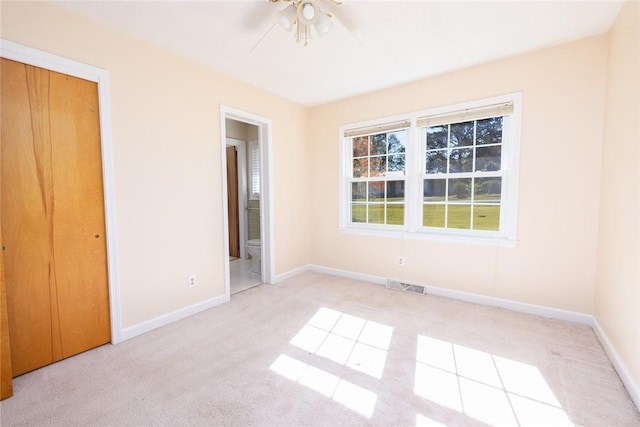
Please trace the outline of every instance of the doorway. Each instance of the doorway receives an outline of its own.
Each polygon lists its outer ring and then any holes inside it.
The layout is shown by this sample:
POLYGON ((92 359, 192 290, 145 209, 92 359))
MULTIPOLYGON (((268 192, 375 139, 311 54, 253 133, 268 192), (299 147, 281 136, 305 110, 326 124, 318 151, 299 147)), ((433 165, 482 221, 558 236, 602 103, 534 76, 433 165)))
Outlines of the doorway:
POLYGON ((222 163, 224 167, 223 175, 225 248, 225 288, 228 296, 258 285, 271 282, 272 262, 272 256, 269 173, 269 151, 270 121, 245 112, 222 107, 221 114, 222 127, 221 142, 222 163))

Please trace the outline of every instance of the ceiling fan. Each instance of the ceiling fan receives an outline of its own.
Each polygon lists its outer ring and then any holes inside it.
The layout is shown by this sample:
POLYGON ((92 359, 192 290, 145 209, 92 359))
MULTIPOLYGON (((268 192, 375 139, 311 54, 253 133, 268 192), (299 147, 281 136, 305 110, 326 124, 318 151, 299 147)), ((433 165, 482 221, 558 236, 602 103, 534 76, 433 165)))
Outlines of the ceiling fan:
POLYGON ((293 30, 296 42, 303 42, 306 47, 313 34, 314 33, 321 37, 329 33, 334 24, 333 20, 334 15, 321 9, 320 5, 324 2, 333 6, 338 6, 342 5, 342 0, 268 0, 272 3, 286 2, 290 4, 287 7, 279 12, 277 21, 284 30, 289 31, 293 30))

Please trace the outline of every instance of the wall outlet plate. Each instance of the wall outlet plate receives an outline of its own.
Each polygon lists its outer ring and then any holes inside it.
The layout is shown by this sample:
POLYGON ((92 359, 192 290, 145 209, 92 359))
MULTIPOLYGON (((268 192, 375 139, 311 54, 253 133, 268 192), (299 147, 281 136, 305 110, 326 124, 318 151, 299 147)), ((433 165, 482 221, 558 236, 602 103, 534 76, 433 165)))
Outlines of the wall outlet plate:
POLYGON ((197 279, 196 275, 191 275, 189 276, 188 277, 188 287, 191 288, 197 286, 197 279))

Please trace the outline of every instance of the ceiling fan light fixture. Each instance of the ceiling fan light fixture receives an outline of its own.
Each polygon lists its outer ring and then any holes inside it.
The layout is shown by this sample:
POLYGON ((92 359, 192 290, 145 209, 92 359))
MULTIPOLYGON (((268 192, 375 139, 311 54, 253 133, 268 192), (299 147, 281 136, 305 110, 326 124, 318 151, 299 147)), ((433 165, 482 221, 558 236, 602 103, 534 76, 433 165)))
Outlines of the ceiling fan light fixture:
POLYGON ((315 17, 316 12, 314 7, 312 3, 306 3, 302 5, 302 10, 304 18, 310 21, 315 17))
POLYGON ((291 31, 296 23, 297 17, 297 10, 295 4, 292 3, 287 7, 279 13, 278 21, 280 25, 283 29, 287 31, 291 31))
POLYGON ((329 15, 320 10, 319 11, 314 27, 319 36, 323 36, 329 33, 333 26, 333 22, 329 15))
POLYGON ((312 0, 307 0, 298 4, 297 13, 298 21, 306 25, 312 25, 315 21, 316 16, 318 15, 317 11, 317 7, 312 0))
MULTIPOLYGON (((334 24, 332 14, 324 12, 318 5, 321 0, 285 0, 283 1, 291 1, 287 7, 279 12, 278 21, 281 27, 287 31, 294 30, 294 35, 297 42, 303 42, 306 47, 312 36, 312 32, 316 32, 318 36, 324 36, 330 32, 334 24)), ((334 5, 340 5, 343 3, 339 0, 327 0, 334 5)), ((273 3, 279 2, 284 0, 269 0, 273 3)))

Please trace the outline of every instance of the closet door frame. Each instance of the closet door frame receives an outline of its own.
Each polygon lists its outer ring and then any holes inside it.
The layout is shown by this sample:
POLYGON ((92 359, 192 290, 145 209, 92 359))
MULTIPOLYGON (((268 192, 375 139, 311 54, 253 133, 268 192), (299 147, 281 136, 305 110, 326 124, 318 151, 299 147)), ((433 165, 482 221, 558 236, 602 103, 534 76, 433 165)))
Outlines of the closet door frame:
POLYGON ((97 83, 98 91, 102 167, 107 261, 111 331, 111 343, 116 344, 122 341, 121 313, 118 268, 117 259, 115 185, 113 158, 110 97, 109 88, 109 75, 107 71, 96 67, 9 41, 4 39, 0 39, 0 57, 80 78, 97 83))

